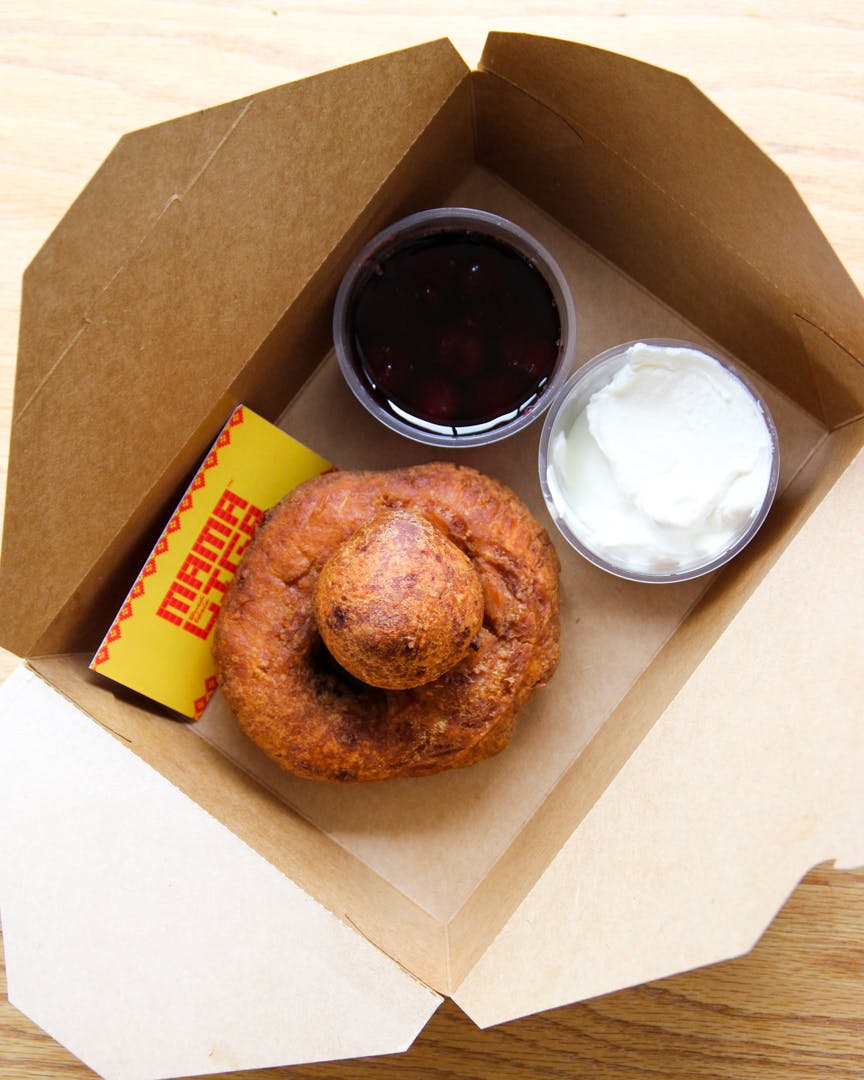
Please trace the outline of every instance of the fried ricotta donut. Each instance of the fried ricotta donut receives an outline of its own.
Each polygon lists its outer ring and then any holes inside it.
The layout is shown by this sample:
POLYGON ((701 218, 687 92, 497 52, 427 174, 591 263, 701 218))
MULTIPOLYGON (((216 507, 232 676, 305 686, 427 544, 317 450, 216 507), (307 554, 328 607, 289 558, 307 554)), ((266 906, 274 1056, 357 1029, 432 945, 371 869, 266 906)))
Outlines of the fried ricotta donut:
POLYGON ((313 611, 317 627, 329 652, 351 675, 372 686, 389 689, 408 689, 433 681, 465 657, 482 626, 484 605, 481 581, 469 558, 424 517, 402 510, 385 510, 343 542, 325 563, 318 576, 313 595, 313 611))
MULTIPOLYGON (((509 742, 516 716, 533 691, 549 680, 559 660, 558 559, 547 534, 509 487, 470 468, 446 462, 389 471, 332 471, 300 485, 263 518, 226 593, 214 634, 214 655, 221 689, 243 732, 271 758, 291 773, 312 779, 352 782, 419 776, 473 764, 502 750, 509 742), (326 647, 316 617, 335 620, 336 635, 356 606, 365 604, 363 619, 385 623, 387 608, 398 607, 396 638, 412 656, 407 688, 372 686, 341 666, 326 647), (435 589, 439 589, 438 614, 459 607, 451 623, 440 619, 428 631, 430 657, 451 650, 441 672, 428 681, 416 656, 435 589), (479 631, 471 608, 475 576, 483 598, 479 631), (441 580, 412 589, 411 575, 441 580), (388 570, 376 594, 376 567, 388 570), (443 646, 446 635, 469 639, 443 646), (410 610, 415 591, 417 611, 410 610)), ((362 675, 365 658, 349 655, 364 638, 359 632, 341 659, 362 675)), ((388 651, 373 636, 373 666, 379 673, 388 651)))

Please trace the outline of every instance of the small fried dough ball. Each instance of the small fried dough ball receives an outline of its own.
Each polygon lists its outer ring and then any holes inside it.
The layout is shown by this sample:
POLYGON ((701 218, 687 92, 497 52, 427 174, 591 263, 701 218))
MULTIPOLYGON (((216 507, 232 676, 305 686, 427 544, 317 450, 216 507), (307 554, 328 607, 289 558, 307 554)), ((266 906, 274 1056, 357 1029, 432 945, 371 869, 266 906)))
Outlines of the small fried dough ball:
POLYGON ((402 510, 384 510, 342 543, 322 567, 313 595, 313 612, 320 634, 333 657, 348 672, 369 685, 386 689, 408 689, 433 681, 458 663, 467 653, 483 622, 484 604, 481 582, 469 558, 443 533, 422 516, 402 510))

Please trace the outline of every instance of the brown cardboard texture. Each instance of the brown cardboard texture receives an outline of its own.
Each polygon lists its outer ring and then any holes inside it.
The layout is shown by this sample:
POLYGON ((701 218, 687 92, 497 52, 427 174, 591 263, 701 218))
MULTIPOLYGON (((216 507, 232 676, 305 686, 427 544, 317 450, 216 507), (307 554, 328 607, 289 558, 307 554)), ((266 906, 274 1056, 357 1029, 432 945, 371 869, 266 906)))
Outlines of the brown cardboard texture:
MULTIPOLYGON (((99 764, 120 753, 154 823, 161 805, 193 837, 202 810, 212 825, 201 850, 227 873, 254 857, 263 892, 243 900, 291 956, 299 946, 276 917, 281 905, 293 906, 325 964, 310 963, 304 1025, 314 1037, 267 1042, 269 1064, 368 1053, 407 1044, 443 992, 483 1026, 738 954, 752 945, 802 874, 818 861, 864 862, 859 792, 864 770, 857 690, 864 675, 860 536, 864 498, 864 302, 786 176, 691 83, 664 70, 585 46, 523 35, 491 34, 476 73, 443 41, 368 61, 127 136, 109 157, 26 272, 0 595, 0 640, 29 659, 6 709, 35 717, 32 732, 4 719, 0 765, 39 781, 39 744, 67 726, 89 746, 93 720, 122 745, 93 752, 93 798, 109 807, 118 796, 99 764), (447 202, 499 211, 534 232, 564 268, 577 305, 579 364, 613 343, 647 336, 715 342, 749 370, 768 400, 781 437, 781 490, 764 529, 736 560, 713 577, 660 588, 618 580, 587 564, 553 534, 562 562, 562 664, 549 686, 532 699, 506 752, 473 768, 428 778, 349 788, 310 783, 280 772, 241 736, 218 695, 197 724, 184 724, 88 673, 87 662, 178 495, 233 406, 243 401, 339 467, 385 468, 448 456, 386 432, 352 399, 333 359, 328 325, 337 284, 359 244, 404 213, 447 202), (372 1051, 330 1029, 316 1006, 328 973, 377 1025, 389 1007, 393 1022, 372 1051), (338 958, 347 931, 388 963, 338 958)), ((70 1019, 25 945, 54 924, 22 845, 6 844, 1 892, 13 999, 108 1075, 130 1075, 134 1066, 83 1009, 70 1019), (11 886, 19 862, 32 870, 11 886)), ((536 479, 538 424, 503 443, 450 455, 509 482, 553 533, 536 479)), ((206 1016, 196 1030, 198 1052, 141 1058, 139 1073, 158 1075, 256 1065, 244 1020, 213 1064, 206 1016)), ((50 855, 70 840, 35 814, 22 815, 22 833, 50 855)), ((140 1010, 123 1023, 157 1026, 159 1016, 140 1010)))

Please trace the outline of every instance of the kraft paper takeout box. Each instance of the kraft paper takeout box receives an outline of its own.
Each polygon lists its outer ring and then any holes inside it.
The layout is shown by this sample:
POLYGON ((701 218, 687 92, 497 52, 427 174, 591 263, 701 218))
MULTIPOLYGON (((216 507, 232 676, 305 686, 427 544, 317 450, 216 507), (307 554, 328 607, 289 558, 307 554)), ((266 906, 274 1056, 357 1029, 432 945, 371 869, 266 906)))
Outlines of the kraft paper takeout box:
MULTIPOLYGON (((864 303, 787 178, 686 79, 588 46, 494 33, 473 73, 445 40, 368 61, 124 136, 25 273, 0 594, 0 641, 27 659, 5 686, 0 734, 0 884, 11 1001, 106 1077, 159 1076, 381 1053, 407 1047, 446 993, 483 1026, 738 954, 750 948, 802 874, 816 862, 864 863, 862 690, 864 544, 864 303), (233 407, 243 401, 339 466, 386 467, 436 456, 378 427, 349 396, 329 356, 331 300, 352 254, 374 231, 404 213, 448 201, 504 211, 538 233, 567 270, 579 314, 579 362, 613 342, 646 335, 713 339, 751 370, 768 396, 782 437, 782 494, 753 545, 714 579, 658 588, 607 577, 562 546, 563 662, 553 681, 526 709, 513 745, 493 762, 434 778, 351 788, 315 785, 280 774, 249 747, 215 700, 199 723, 187 724, 87 672, 87 663, 184 487, 233 407)), ((537 425, 508 442, 460 457, 509 481, 547 523, 535 474, 537 425)))

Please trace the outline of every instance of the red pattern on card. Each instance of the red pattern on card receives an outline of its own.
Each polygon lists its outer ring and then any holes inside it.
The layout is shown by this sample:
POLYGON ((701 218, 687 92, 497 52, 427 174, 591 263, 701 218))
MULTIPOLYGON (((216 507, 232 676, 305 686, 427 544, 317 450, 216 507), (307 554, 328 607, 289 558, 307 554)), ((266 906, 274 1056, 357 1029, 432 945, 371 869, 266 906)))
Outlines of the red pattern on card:
MULTIPOLYGON (((231 443, 231 429, 242 423, 244 419, 244 408, 240 405, 233 413, 182 499, 178 508, 158 540, 153 552, 133 586, 115 621, 110 628, 91 665, 94 670, 109 660, 110 656, 108 647, 121 637, 121 623, 134 615, 133 602, 145 592, 144 579, 153 575, 157 568, 157 559, 169 550, 169 536, 180 529, 182 515, 193 507, 193 493, 206 486, 206 471, 218 465, 218 451, 231 443)), ((205 686, 205 697, 196 700, 195 707, 203 700, 202 711, 216 687, 205 686)), ((196 719, 199 714, 196 710, 196 719)))
POLYGON ((210 700, 218 685, 217 679, 215 675, 208 677, 205 681, 204 694, 195 700, 194 705, 194 719, 199 719, 210 700))

